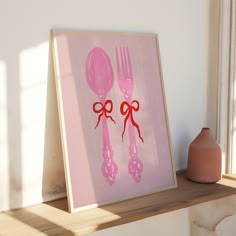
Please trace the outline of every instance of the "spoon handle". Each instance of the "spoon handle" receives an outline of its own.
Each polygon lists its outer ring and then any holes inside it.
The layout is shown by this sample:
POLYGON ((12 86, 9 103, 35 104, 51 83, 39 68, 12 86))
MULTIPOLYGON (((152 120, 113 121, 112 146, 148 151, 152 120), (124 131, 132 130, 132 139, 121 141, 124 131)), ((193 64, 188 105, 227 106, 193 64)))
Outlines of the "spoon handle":
POLYGON ((129 120, 129 139, 130 143, 129 150, 130 159, 128 165, 128 169, 129 173, 133 176, 134 179, 137 183, 140 182, 142 176, 143 164, 139 157, 138 156, 138 149, 136 144, 135 135, 135 130, 133 125, 130 119, 129 120))
POLYGON ((102 119, 102 123, 103 141, 103 156, 102 171, 103 175, 108 183, 111 185, 115 182, 115 178, 117 174, 118 170, 118 167, 116 163, 114 162, 113 157, 113 153, 112 148, 110 144, 110 140, 106 117, 103 116, 102 119))

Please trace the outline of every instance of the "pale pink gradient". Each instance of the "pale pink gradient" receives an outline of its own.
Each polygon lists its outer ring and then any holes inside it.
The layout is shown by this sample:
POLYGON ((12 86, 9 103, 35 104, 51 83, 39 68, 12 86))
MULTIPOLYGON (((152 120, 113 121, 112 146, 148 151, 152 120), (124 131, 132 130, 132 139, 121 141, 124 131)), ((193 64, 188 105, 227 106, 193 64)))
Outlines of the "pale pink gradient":
POLYGON ((155 35, 151 36, 124 34, 114 34, 83 32, 70 31, 66 32, 55 31, 54 35, 56 42, 59 67, 59 82, 61 86, 62 103, 64 118, 64 123, 66 134, 65 146, 68 151, 68 186, 72 193, 73 208, 78 208, 96 203, 104 203, 117 201, 129 198, 135 196, 147 194, 165 188, 170 188, 175 186, 175 178, 174 178, 168 133, 163 97, 160 70, 155 35), (133 77, 135 82, 135 87, 131 98, 140 101, 140 111, 134 114, 135 120, 139 121, 139 125, 142 131, 142 136, 145 141, 144 145, 138 138, 137 143, 139 149, 139 153, 145 167, 142 174, 142 179, 138 184, 130 177, 128 172, 129 150, 125 147, 129 146, 129 139, 125 135, 123 143, 121 136, 123 128, 123 118, 120 114, 119 109, 120 105, 123 100, 123 96, 119 90, 117 74, 114 74, 115 81, 112 89, 109 93, 109 99, 113 100, 114 108, 112 114, 116 122, 116 126, 112 122, 108 122, 108 126, 112 145, 114 158, 119 168, 115 184, 111 187, 103 178, 100 167, 102 162, 101 154, 102 138, 102 127, 93 128, 97 121, 97 117, 92 110, 93 103, 98 99, 96 94, 89 88, 86 79, 86 58, 88 54, 94 47, 103 47, 110 58, 114 73, 116 72, 116 62, 115 47, 128 47, 132 60, 133 77))

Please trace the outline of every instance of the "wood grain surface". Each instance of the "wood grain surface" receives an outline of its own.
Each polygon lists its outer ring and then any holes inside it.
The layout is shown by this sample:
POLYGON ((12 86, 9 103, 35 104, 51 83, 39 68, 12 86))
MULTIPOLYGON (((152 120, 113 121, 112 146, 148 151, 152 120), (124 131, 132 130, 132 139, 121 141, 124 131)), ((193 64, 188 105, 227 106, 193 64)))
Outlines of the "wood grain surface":
POLYGON ((187 180, 184 172, 177 175, 178 188, 144 196, 125 201, 112 204, 97 208, 86 210, 72 214, 68 212, 67 199, 63 199, 15 210, 0 213, 0 236, 11 235, 17 236, 22 235, 80 235, 97 231, 98 230, 131 222, 148 217, 191 206, 208 201, 214 200, 236 194, 236 181, 228 178, 224 178, 216 184, 201 184, 192 182, 187 180))

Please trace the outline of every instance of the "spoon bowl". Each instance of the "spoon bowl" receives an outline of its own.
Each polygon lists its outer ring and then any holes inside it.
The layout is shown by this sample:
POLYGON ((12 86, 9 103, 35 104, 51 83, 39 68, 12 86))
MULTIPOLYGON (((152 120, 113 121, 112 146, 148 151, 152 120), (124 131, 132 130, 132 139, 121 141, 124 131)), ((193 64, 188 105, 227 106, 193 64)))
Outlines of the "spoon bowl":
POLYGON ((101 48, 97 47, 92 49, 88 55, 86 63, 86 76, 87 82, 90 88, 97 94, 100 99, 104 99, 113 86, 114 79, 114 75, 111 62, 109 57, 105 51, 101 48))

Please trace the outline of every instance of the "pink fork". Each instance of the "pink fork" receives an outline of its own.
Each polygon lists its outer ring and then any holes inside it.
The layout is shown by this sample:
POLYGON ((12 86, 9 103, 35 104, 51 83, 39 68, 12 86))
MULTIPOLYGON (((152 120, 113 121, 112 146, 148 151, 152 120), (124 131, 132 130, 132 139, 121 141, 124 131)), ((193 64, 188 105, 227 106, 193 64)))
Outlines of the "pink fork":
POLYGON ((124 120, 124 129, 122 135, 122 139, 124 134, 127 120, 128 121, 129 139, 130 144, 129 148, 129 152, 130 158, 128 165, 128 171, 133 177, 136 182, 140 182, 142 175, 143 165, 142 161, 138 158, 138 150, 135 137, 135 127, 137 130, 140 138, 143 142, 143 138, 141 136, 138 124, 134 120, 132 111, 139 111, 139 103, 136 99, 132 101, 132 95, 134 87, 134 83, 132 70, 132 66, 129 52, 128 48, 123 48, 117 49, 116 47, 116 60, 117 64, 118 82, 120 90, 123 93, 125 100, 120 107, 121 114, 126 116, 124 120))

